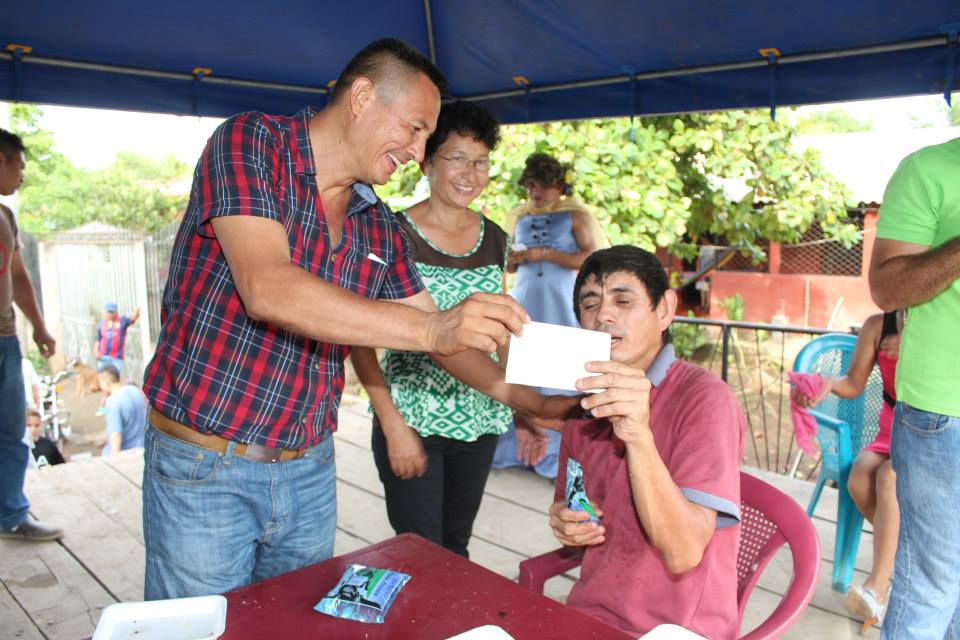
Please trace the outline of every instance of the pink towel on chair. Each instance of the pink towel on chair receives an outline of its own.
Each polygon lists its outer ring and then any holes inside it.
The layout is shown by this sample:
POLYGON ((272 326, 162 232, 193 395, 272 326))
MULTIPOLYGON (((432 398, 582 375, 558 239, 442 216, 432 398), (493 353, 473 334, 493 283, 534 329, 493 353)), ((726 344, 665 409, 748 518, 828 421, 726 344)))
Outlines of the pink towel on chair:
MULTIPOLYGON (((797 442, 801 450, 808 454, 816 454, 816 447, 814 443, 817 430, 816 419, 808 412, 807 408, 800 406, 791 398, 791 417, 797 442)), ((799 373, 790 371, 788 375, 789 383, 801 393, 809 398, 815 398, 824 384, 820 374, 799 373)))

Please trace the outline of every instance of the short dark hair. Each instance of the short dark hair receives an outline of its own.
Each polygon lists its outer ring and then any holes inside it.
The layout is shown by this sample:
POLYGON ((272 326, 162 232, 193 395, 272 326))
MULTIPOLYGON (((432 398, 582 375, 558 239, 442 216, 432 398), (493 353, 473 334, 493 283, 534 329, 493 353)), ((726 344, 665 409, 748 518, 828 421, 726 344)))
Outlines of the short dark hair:
POLYGON ((116 366, 109 364, 105 364, 99 371, 100 374, 105 374, 113 382, 120 382, 120 375, 119 371, 116 366))
POLYGON ((519 179, 519 184, 525 188, 529 182, 535 182, 547 187, 558 186, 564 195, 571 195, 573 185, 572 181, 567 182, 567 172, 571 169, 570 165, 560 163, 557 159, 546 153, 538 152, 532 154, 526 159, 524 169, 519 179))
POLYGON ((447 82, 445 77, 436 65, 413 47, 397 39, 385 38, 370 43, 354 56, 344 68, 336 82, 331 98, 331 102, 338 102, 349 90, 354 80, 361 76, 371 80, 375 85, 394 82, 407 79, 398 77, 406 73, 422 72, 432 81, 442 96, 447 92, 447 82))
POLYGON ((482 143, 491 151, 495 148, 500 139, 499 124, 491 112, 473 103, 464 101, 456 101, 442 106, 439 115, 436 129, 426 142, 425 158, 430 159, 445 141, 451 132, 471 137, 482 143))
POLYGON ((0 153, 9 158, 21 153, 25 153, 26 149, 21 138, 17 135, 4 129, 0 128, 0 153))
MULTIPOLYGON (((629 245, 616 245, 593 253, 584 261, 576 277, 573 295, 573 305, 576 318, 580 320, 579 296, 582 286, 592 276, 601 284, 607 276, 613 273, 622 272, 636 276, 643 284, 653 310, 657 307, 670 287, 666 272, 656 255, 643 249, 629 245)), ((664 344, 670 342, 669 329, 662 333, 664 344)))

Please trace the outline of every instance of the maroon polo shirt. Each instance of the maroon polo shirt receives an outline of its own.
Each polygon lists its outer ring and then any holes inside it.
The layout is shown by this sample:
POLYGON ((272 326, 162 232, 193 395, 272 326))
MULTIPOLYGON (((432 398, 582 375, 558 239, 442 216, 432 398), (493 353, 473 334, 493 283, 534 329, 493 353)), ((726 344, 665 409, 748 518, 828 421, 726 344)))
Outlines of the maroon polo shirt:
POLYGON ((629 480, 625 446, 607 420, 570 420, 564 427, 555 499, 563 500, 568 457, 581 462, 587 496, 604 510, 605 543, 586 548, 579 578, 566 603, 631 634, 643 635, 659 624, 674 623, 709 638, 736 639, 738 632, 737 573, 736 563, 740 528, 739 470, 746 422, 731 390, 720 378, 700 367, 675 359, 672 344, 663 347, 647 374, 653 385, 650 396, 650 424, 657 449, 671 476, 688 500, 718 511, 717 528, 698 566, 680 575, 671 574, 659 553, 649 542, 637 516, 629 480))

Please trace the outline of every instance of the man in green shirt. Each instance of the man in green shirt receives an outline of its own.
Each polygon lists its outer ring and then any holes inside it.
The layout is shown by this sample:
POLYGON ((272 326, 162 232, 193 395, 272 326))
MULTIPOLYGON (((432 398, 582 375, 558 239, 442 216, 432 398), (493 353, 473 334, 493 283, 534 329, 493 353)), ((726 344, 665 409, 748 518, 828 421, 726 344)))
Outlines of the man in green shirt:
POLYGON ((904 159, 891 179, 884 194, 870 272, 870 286, 874 301, 886 311, 908 308, 896 376, 897 404, 892 432, 891 455, 897 478, 897 494, 901 510, 901 524, 893 585, 882 635, 886 639, 945 638, 948 628, 960 628, 960 491, 960 137, 945 143, 921 149, 904 159))

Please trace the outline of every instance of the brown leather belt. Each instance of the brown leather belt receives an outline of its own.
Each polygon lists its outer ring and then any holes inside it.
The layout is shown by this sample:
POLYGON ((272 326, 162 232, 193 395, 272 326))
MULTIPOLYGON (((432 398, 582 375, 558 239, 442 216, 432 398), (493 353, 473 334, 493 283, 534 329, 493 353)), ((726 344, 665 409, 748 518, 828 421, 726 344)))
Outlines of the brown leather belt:
MULTIPOLYGON (((187 426, 170 419, 155 409, 151 407, 149 416, 151 425, 158 430, 176 439, 217 453, 225 456, 229 445, 232 441, 213 434, 203 434, 187 426)), ((237 444, 232 451, 232 455, 256 462, 273 463, 301 458, 305 455, 306 449, 294 449, 272 448, 254 444, 237 444)))

